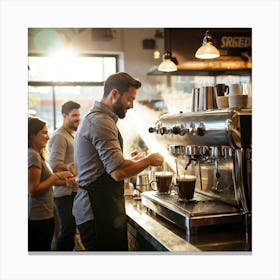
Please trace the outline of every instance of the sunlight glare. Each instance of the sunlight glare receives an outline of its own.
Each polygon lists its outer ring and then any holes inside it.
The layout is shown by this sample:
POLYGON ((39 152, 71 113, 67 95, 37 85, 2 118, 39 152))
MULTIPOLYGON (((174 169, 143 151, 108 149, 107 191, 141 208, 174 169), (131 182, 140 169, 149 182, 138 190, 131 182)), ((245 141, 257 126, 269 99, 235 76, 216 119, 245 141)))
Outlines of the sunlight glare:
POLYGON ((50 76, 53 81, 61 81, 59 82, 77 80, 75 76, 77 71, 76 68, 78 62, 78 58, 77 54, 73 49, 69 48, 64 48, 55 51, 50 54, 49 59, 49 65, 48 69, 49 73, 50 76))

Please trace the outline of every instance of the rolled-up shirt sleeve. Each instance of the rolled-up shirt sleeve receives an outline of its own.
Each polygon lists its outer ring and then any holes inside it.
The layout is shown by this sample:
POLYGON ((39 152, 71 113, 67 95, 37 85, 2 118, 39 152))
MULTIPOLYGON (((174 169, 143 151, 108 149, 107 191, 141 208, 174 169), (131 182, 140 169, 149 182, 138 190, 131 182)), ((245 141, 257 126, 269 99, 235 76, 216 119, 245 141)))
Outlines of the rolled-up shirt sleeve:
POLYGON ((95 147, 100 159, 103 164, 106 171, 109 174, 121 165, 124 160, 122 151, 118 137, 118 130, 114 121, 110 116, 102 115, 95 118, 94 123, 95 124, 91 123, 95 129, 95 134, 92 140, 92 143, 95 147))
POLYGON ((49 159, 49 163, 52 169, 54 169, 58 163, 64 163, 65 159, 65 155, 67 148, 67 143, 66 138, 59 134, 57 134, 53 136, 53 139, 51 139, 50 152, 49 159))

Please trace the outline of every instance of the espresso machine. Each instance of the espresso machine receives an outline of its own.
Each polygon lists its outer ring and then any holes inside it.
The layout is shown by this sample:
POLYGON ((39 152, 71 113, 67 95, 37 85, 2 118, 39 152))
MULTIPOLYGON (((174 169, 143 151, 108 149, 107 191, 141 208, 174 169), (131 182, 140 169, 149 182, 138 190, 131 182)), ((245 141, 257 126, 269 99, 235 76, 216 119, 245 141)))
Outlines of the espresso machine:
POLYGON ((168 195, 161 195, 154 191, 147 191, 142 193, 142 204, 152 211, 186 231, 186 240, 192 240, 198 233, 200 229, 207 229, 207 227, 218 226, 225 227, 229 225, 235 225, 242 228, 247 236, 251 234, 252 196, 251 175, 252 157, 251 133, 252 113, 251 109, 225 109, 173 114, 164 114, 156 121, 155 126, 148 129, 157 139, 164 144, 176 161, 176 168, 175 173, 190 172, 197 177, 194 196, 192 200, 184 202, 179 202, 175 190, 168 195))

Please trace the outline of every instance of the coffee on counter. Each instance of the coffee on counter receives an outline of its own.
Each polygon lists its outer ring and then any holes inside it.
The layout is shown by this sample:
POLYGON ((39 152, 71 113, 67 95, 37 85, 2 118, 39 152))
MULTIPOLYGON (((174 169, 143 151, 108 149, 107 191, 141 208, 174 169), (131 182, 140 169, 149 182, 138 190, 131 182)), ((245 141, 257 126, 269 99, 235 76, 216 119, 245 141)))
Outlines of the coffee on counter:
POLYGON ((196 181, 196 176, 192 175, 181 175, 183 176, 178 176, 176 177, 176 181, 178 197, 179 200, 188 200, 193 198, 196 181))
POLYGON ((169 193, 169 192, 171 188, 173 173, 171 172, 165 171, 161 171, 163 172, 155 172, 155 176, 157 187, 158 192, 161 193, 169 193))

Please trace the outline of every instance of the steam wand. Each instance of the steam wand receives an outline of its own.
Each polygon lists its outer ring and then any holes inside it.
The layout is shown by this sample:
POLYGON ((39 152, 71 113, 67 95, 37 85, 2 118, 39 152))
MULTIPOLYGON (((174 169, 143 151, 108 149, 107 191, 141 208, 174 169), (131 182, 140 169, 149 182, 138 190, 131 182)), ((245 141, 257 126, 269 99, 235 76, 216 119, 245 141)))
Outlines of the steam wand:
POLYGON ((189 160, 185 168, 186 171, 191 163, 191 161, 195 161, 195 163, 198 163, 200 159, 200 156, 196 155, 192 156, 190 155, 188 156, 189 160))
POLYGON ((177 156, 175 160, 176 170, 176 175, 179 176, 178 167, 178 159, 177 156))
POLYGON ((220 174, 218 168, 218 159, 216 159, 215 162, 215 175, 217 180, 216 182, 216 186, 212 188, 212 190, 218 193, 222 192, 223 188, 220 185, 220 180, 219 182, 220 176, 220 174))
POLYGON ((185 170, 187 170, 189 166, 190 165, 192 160, 195 160, 193 158, 189 157, 189 160, 185 168, 185 170))

